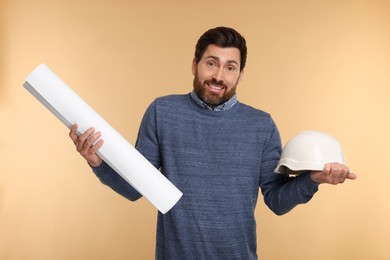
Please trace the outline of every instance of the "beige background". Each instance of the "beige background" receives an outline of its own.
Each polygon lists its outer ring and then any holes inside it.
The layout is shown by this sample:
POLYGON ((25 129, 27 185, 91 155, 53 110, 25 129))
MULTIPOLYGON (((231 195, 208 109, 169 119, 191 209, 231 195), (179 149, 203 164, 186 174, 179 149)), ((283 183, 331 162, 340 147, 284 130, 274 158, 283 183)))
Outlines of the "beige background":
POLYGON ((144 199, 132 204, 101 184, 76 152, 65 127, 22 87, 25 78, 39 63, 45 63, 133 144, 143 112, 155 97, 173 93, 188 93, 192 87, 191 63, 196 40, 207 29, 221 25, 234 27, 246 37, 249 47, 247 70, 238 90, 240 101, 270 112, 280 128, 283 143, 302 130, 322 130, 335 136, 342 143, 349 165, 359 176, 357 181, 335 186, 323 185, 312 201, 281 217, 273 215, 260 199, 256 211, 258 223, 258 249, 260 258, 270 260, 300 259, 381 260, 390 259, 390 176, 388 170, 389 155, 390 67, 390 1, 201 1, 81 0, 2 0, 0 4, 0 215, 0 259, 154 259, 156 210, 144 199))

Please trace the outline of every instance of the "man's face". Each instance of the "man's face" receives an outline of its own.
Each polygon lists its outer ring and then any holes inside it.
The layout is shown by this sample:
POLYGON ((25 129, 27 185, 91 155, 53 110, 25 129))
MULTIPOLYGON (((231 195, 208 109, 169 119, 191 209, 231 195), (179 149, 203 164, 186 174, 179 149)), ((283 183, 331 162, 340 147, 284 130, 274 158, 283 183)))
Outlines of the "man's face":
POLYGON ((240 70, 240 51, 236 48, 223 48, 212 44, 207 47, 201 59, 197 65, 194 59, 192 66, 192 72, 194 76, 194 80, 193 84, 195 93, 207 104, 211 107, 214 108, 230 99, 236 92, 236 88, 244 72, 240 70))

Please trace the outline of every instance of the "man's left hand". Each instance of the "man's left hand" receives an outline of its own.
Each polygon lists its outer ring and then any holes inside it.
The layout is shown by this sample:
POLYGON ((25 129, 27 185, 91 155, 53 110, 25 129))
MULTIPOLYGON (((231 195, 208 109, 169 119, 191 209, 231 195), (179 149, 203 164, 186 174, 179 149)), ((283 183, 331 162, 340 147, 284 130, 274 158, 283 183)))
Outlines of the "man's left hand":
POLYGON ((357 175, 351 172, 349 168, 345 165, 338 163, 329 163, 324 166, 324 169, 321 171, 313 171, 311 172, 311 176, 312 180, 318 183, 327 183, 335 185, 342 183, 347 179, 353 180, 357 178, 357 175))

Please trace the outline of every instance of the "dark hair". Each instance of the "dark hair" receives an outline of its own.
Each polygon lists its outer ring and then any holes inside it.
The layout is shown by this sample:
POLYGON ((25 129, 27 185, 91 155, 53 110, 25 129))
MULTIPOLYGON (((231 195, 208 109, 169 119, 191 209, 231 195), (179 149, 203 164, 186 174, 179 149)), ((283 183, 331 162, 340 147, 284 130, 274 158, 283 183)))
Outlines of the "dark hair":
POLYGON ((199 63, 208 45, 213 44, 223 48, 230 47, 234 47, 239 49, 240 53, 240 72, 244 69, 246 62, 247 54, 247 50, 245 38, 241 35, 235 30, 231 28, 225 27, 216 27, 205 32, 199 39, 196 45, 195 54, 195 62, 199 63))

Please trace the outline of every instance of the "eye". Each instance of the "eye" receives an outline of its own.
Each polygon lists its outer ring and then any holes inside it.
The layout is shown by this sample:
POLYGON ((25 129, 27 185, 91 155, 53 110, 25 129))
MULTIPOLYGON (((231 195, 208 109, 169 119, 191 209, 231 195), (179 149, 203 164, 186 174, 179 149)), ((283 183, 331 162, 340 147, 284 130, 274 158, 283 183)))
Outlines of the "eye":
POLYGON ((210 67, 214 67, 215 66, 215 62, 212 60, 210 60, 206 62, 207 66, 210 67))
POLYGON ((231 65, 229 65, 228 67, 227 65, 227 70, 230 72, 234 72, 236 69, 236 67, 231 65))

